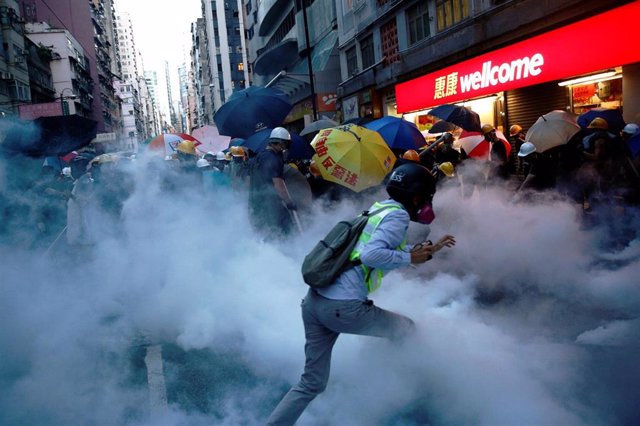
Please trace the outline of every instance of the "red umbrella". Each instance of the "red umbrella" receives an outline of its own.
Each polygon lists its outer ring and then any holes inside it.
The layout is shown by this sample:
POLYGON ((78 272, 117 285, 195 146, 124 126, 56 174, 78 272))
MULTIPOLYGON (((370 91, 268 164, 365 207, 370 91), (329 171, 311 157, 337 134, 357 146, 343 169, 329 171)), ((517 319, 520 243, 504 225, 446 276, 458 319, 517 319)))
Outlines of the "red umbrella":
MULTIPOLYGON (((490 144, 485 140, 483 135, 479 132, 473 132, 463 131, 458 140, 459 144, 465 151, 470 158, 473 158, 487 160, 489 159, 490 144)), ((502 132, 496 130, 496 134, 505 147, 508 159, 511 150, 511 146, 502 132)))

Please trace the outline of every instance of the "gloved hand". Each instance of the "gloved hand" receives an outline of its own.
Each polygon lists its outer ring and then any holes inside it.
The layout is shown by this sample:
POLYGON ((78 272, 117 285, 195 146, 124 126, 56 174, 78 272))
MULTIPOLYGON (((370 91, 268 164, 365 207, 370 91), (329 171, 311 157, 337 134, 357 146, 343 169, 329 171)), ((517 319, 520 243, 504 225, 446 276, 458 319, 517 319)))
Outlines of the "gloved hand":
POLYGON ((286 208, 291 211, 295 211, 297 210, 297 206, 295 202, 291 201, 289 201, 285 203, 286 208))

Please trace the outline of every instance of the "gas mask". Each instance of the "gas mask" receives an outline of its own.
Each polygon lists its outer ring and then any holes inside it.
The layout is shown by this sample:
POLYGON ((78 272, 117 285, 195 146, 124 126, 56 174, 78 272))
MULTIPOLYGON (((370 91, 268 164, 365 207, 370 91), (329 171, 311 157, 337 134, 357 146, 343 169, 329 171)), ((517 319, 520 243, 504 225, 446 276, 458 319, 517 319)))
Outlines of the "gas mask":
POLYGON ((426 201, 419 209, 416 218, 416 222, 423 224, 428 224, 432 223, 435 218, 435 213, 433 209, 430 201, 426 201))

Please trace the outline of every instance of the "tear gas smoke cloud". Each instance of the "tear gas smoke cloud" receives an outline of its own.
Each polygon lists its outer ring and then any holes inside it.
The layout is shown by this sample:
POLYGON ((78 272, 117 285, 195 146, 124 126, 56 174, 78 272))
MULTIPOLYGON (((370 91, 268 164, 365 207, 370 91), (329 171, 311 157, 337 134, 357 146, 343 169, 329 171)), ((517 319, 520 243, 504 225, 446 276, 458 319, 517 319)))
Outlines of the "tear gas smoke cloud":
MULTIPOLYGON (((0 424, 226 424, 262 424, 275 404, 302 371, 304 336, 298 303, 306 290, 298 271, 303 256, 337 219, 349 217, 377 198, 348 202, 307 216, 305 234, 286 243, 267 244, 254 235, 248 223, 246 203, 241 194, 222 192, 211 197, 190 185, 168 194, 161 192, 161 178, 150 173, 144 157, 127 169, 136 182, 134 194, 124 203, 121 223, 114 229, 95 229, 103 237, 88 260, 66 258, 63 249, 45 255, 43 246, 20 247, 7 241, 0 247, 2 275, 0 306, 0 424), (162 344, 169 408, 160 414, 149 409, 147 382, 141 352, 147 343, 162 344)), ((631 424, 640 421, 637 394, 639 342, 640 294, 637 283, 640 261, 637 241, 621 252, 603 252, 601 230, 583 228, 571 203, 549 199, 534 204, 512 203, 506 193, 492 189, 464 200, 451 188, 440 191, 435 200, 437 218, 429 230, 432 240, 448 232, 456 236, 458 245, 422 266, 391 272, 374 298, 379 306, 409 315, 419 325, 416 337, 400 346, 375 338, 342 335, 335 347, 329 389, 309 406, 299 424, 382 424, 631 424)), ((8 189, 10 180, 0 179, 6 190, 5 207, 20 194, 8 189)), ((411 239, 419 240, 428 232, 412 224, 411 239)))

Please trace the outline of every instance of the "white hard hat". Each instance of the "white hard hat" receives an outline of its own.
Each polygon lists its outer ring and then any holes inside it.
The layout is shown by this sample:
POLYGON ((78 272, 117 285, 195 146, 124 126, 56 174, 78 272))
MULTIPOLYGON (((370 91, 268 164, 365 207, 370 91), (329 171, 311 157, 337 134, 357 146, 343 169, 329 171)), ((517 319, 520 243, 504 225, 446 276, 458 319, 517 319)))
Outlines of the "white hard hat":
POLYGON ((66 177, 71 177, 71 167, 66 167, 62 168, 62 174, 66 177))
POLYGON ((530 142, 526 142, 522 144, 518 153, 518 157, 525 157, 535 152, 536 152, 536 147, 530 142))
POLYGON ((209 163, 206 159, 202 158, 197 160, 196 165, 199 168, 207 167, 210 165, 209 163))
POLYGON ((215 157, 216 157, 216 160, 220 161, 224 161, 226 160, 226 156, 224 152, 221 151, 217 153, 215 157))
POLYGON ((630 124, 626 124, 623 129, 622 132, 630 135, 637 133, 640 128, 637 124, 633 123, 628 123, 630 124))
POLYGON ((288 130, 282 127, 277 127, 272 130, 272 131, 270 135, 270 139, 277 139, 291 141, 291 136, 288 130))

